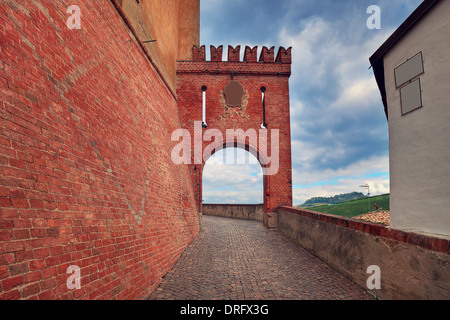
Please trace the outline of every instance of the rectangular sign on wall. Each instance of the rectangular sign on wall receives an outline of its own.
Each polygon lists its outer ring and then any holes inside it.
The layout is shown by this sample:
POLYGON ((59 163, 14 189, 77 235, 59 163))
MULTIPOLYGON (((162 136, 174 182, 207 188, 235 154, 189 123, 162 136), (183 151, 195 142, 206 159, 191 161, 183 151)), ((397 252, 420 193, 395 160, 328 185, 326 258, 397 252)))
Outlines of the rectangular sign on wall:
POLYGON ((402 115, 410 112, 418 108, 422 107, 422 98, 421 89, 420 78, 415 80, 409 84, 400 89, 401 104, 402 110, 402 115))
POLYGON ((397 88, 398 88, 407 82, 411 80, 424 72, 423 59, 422 51, 401 65, 395 69, 395 79, 397 88))

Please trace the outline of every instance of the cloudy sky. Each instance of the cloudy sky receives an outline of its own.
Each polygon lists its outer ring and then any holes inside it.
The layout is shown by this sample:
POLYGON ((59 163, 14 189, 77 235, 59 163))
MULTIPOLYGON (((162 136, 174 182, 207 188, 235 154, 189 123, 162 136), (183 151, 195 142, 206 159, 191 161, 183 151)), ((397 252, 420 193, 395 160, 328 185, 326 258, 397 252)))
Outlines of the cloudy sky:
MULTIPOLYGON (((389 193, 388 129, 380 95, 368 59, 422 1, 416 0, 201 0, 201 44, 207 46, 207 57, 210 45, 224 45, 225 60, 227 45, 256 46, 275 46, 277 51, 279 46, 292 47, 293 62, 290 89, 293 177, 293 203, 297 205, 314 196, 326 196, 355 191, 364 191, 360 184, 369 183, 371 195, 389 193), (368 17, 367 8, 375 4, 381 8, 381 29, 369 30, 366 25, 368 17)), ((255 159, 244 151, 238 151, 237 158, 247 157, 247 163, 234 165, 224 164, 222 151, 211 158, 205 166, 203 180, 203 198, 206 203, 262 203, 262 171, 255 159)), ((228 154, 236 151, 228 150, 228 154)))

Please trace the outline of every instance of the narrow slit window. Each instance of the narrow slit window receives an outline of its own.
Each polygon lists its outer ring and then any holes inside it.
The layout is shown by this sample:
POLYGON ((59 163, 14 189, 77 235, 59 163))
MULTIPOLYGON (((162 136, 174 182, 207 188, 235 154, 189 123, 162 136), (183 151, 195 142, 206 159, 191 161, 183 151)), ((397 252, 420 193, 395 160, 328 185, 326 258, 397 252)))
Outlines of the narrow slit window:
POLYGON ((207 88, 206 86, 202 86, 201 91, 202 89, 202 125, 205 129, 207 127, 206 118, 206 94, 207 88))
POLYGON ((260 89, 262 94, 262 115, 263 120, 260 128, 267 129, 266 117, 265 110, 265 97, 266 87, 262 86, 260 89))

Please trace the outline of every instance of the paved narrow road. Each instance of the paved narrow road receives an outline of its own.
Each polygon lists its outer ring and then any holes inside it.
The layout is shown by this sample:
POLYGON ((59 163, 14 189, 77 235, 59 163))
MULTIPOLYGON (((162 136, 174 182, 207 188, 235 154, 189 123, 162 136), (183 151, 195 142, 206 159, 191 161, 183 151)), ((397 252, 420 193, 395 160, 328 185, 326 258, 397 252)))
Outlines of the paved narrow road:
POLYGON ((174 267, 163 279, 159 287, 149 299, 154 300, 308 300, 316 299, 325 300, 337 299, 356 300, 375 299, 368 292, 343 276, 276 230, 268 230, 259 222, 238 220, 207 216, 203 216, 203 229, 198 236, 185 251, 174 267))

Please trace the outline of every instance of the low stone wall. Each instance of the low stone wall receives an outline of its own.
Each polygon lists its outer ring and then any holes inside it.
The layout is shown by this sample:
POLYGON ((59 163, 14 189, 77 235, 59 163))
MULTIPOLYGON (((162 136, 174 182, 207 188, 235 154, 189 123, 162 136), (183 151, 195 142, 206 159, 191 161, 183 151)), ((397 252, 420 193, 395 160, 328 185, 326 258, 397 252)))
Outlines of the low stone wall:
POLYGON ((449 239, 444 239, 392 229, 382 225, 289 207, 280 207, 277 211, 278 229, 313 254, 358 284, 366 288, 369 278, 375 275, 368 267, 373 266, 379 267, 380 283, 380 289, 367 290, 381 299, 393 299, 397 300, 410 299, 450 299, 450 254, 449 239))
POLYGON ((263 221, 264 204, 251 205, 229 204, 202 204, 202 214, 205 215, 225 217, 239 219, 252 220, 263 221))

